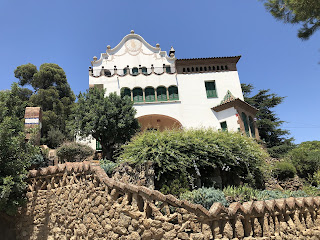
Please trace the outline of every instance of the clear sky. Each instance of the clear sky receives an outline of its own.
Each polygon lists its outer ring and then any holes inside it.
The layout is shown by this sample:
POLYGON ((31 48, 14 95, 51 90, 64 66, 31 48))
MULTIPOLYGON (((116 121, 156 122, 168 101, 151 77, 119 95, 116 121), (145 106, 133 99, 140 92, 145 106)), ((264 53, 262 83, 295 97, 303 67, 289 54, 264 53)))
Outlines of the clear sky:
POLYGON ((9 88, 15 80, 13 72, 16 67, 30 62, 39 67, 43 63, 56 63, 64 69, 71 87, 76 94, 88 88, 88 68, 93 56, 100 57, 100 52, 105 52, 107 45, 116 46, 127 33, 132 29, 152 45, 159 43, 162 50, 168 51, 172 45, 176 49, 176 58, 216 57, 242 55, 238 65, 239 74, 241 83, 251 83, 257 89, 271 89, 271 92, 286 97, 285 102, 275 109, 279 118, 287 122, 282 126, 290 131, 296 143, 313 140, 320 140, 320 102, 319 98, 320 84, 320 32, 315 33, 309 41, 302 41, 296 37, 298 27, 276 21, 265 9, 261 1, 257 0, 203 0, 193 1, 189 0, 161 1, 144 0, 110 1, 57 0, 51 1, 25 0, 0 0, 0 90, 9 88))

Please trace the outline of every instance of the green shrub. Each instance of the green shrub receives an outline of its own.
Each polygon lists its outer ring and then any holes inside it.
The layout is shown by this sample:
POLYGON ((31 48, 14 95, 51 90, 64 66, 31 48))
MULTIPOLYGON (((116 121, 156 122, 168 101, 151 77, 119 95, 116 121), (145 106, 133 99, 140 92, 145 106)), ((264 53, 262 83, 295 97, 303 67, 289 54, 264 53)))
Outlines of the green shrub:
POLYGON ((311 185, 306 185, 303 187, 303 191, 309 196, 320 196, 320 189, 319 187, 315 187, 311 185))
POLYGON ((94 152, 94 150, 90 147, 86 145, 75 142, 65 142, 67 143, 63 143, 57 150, 57 155, 62 162, 69 162, 82 161, 86 159, 87 157, 91 156, 94 152))
POLYGON ((283 162, 277 162, 274 167, 273 166, 272 172, 274 176, 275 177, 280 180, 283 180, 289 178, 293 178, 297 172, 296 169, 292 163, 285 161, 283 162))
POLYGON ((155 185, 156 189, 157 189, 164 194, 170 194, 174 195, 178 197, 181 194, 189 190, 189 183, 187 177, 183 174, 179 174, 178 176, 176 175, 167 175, 161 178, 159 182, 158 180, 155 185))
POLYGON ((110 176, 111 176, 113 171, 118 165, 118 164, 112 161, 105 159, 104 160, 100 160, 100 165, 103 170, 110 176))
POLYGON ((186 192, 180 195, 180 199, 189 201, 196 204, 199 204, 208 209, 216 202, 220 202, 223 206, 228 206, 228 202, 227 202, 224 194, 223 191, 214 189, 215 188, 204 188, 204 187, 195 190, 186 192))
POLYGON ((47 135, 46 140, 45 138, 47 145, 51 148, 56 148, 60 146, 65 140, 66 137, 65 136, 59 129, 52 128, 48 131, 47 135))
POLYGON ((233 186, 229 186, 223 189, 225 196, 229 197, 232 202, 236 201, 243 202, 255 200, 257 200, 257 196, 259 192, 259 190, 253 188, 248 186, 249 185, 245 185, 243 186, 237 186, 239 187, 233 186))
MULTIPOLYGON (((212 129, 193 129, 189 130, 167 130, 162 132, 158 131, 146 131, 136 136, 127 144, 123 146, 123 151, 118 158, 118 162, 127 161, 133 164, 141 164, 148 161, 153 161, 156 177, 156 184, 160 182, 163 177, 185 175, 189 182, 189 190, 193 184, 192 179, 200 179, 201 183, 196 185, 196 187, 212 187, 212 182, 206 180, 205 171, 211 172, 216 168, 237 178, 241 181, 259 187, 263 187, 263 177, 261 169, 263 161, 267 154, 253 139, 243 136, 239 133, 223 132, 219 132, 212 129)), ((158 189, 162 189, 160 184, 158 189)))
POLYGON ((298 145, 298 147, 292 150, 288 153, 288 157, 295 167, 299 176, 305 178, 309 175, 313 175, 316 171, 320 169, 320 141, 308 141, 302 143, 298 145))

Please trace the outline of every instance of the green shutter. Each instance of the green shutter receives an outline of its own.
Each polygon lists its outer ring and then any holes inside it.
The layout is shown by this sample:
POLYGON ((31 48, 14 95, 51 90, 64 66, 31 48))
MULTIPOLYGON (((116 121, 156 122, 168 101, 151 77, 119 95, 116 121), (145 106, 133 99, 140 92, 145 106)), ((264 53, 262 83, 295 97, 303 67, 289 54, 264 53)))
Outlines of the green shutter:
POLYGON ((179 100, 178 88, 176 86, 173 86, 169 87, 168 92, 169 90, 169 100, 179 100))
POLYGON ((248 123, 247 116, 243 111, 241 115, 245 130, 247 136, 250 137, 249 128, 248 123))
POLYGON ((215 84, 214 80, 213 82, 205 82, 205 86, 206 90, 207 98, 216 98, 217 96, 215 84))
POLYGON ((134 102, 143 102, 143 93, 141 88, 136 88, 134 89, 133 90, 133 98, 134 102))
POLYGON ((249 119, 249 123, 251 135, 254 139, 255 137, 255 128, 253 119, 250 115, 249 119))
POLYGON ((154 102, 155 100, 155 93, 154 88, 149 87, 145 89, 145 101, 148 102, 154 102))
POLYGON ((227 122, 225 121, 223 122, 220 123, 220 124, 222 131, 227 131, 228 130, 227 127, 227 122))
POLYGON ((167 101, 167 95, 166 88, 164 87, 158 87, 157 90, 157 101, 167 101))
POLYGON ((123 88, 121 91, 121 95, 122 97, 127 96, 131 99, 131 90, 128 88, 123 88))
POLYGON ((101 151, 102 149, 101 143, 98 141, 96 141, 96 149, 97 151, 101 151))

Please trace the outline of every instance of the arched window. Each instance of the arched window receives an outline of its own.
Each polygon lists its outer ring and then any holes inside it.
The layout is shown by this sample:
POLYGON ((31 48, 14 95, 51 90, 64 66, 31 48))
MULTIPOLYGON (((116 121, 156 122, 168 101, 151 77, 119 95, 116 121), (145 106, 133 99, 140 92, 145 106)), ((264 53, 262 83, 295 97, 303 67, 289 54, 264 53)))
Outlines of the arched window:
POLYGON ((190 72, 190 68, 187 68, 187 72, 190 72))
POLYGON ((209 65, 208 70, 211 71, 211 66, 210 67, 209 65))
POLYGON ((139 68, 136 67, 132 68, 132 75, 138 75, 138 69, 139 68))
POLYGON ((127 96, 131 99, 131 90, 128 88, 122 88, 121 91, 121 95, 122 97, 127 96))
POLYGON ((225 70, 228 70, 228 66, 226 64, 225 66, 225 70))
POLYGON ((194 67, 193 66, 191 70, 192 70, 193 73, 194 71, 194 67))
POLYGON ((109 70, 105 69, 104 71, 104 75, 107 76, 111 76, 111 72, 109 70))
POLYGON ((177 86, 171 86, 168 88, 169 94, 169 100, 179 100, 179 97, 178 90, 177 86))
POLYGON ((142 73, 145 75, 149 74, 147 72, 147 68, 146 67, 142 67, 142 73))
POLYGON ((123 69, 123 75, 126 75, 128 72, 128 68, 127 67, 123 69))
POLYGON ((217 66, 217 70, 220 70, 219 67, 220 66, 217 66))
POLYGON ((204 67, 204 71, 207 71, 207 67, 204 67))
POLYGON ((247 116, 243 111, 241 115, 241 116, 244 126, 246 134, 248 137, 250 136, 248 123, 247 116))
POLYGON ((153 87, 149 87, 145 88, 145 101, 148 102, 154 102, 155 100, 155 91, 153 87))
POLYGON ((171 73, 171 66, 165 66, 166 69, 166 73, 171 73))
POLYGON ((157 100, 160 101, 167 101, 167 92, 165 87, 158 87, 157 90, 157 100))
POLYGON ((224 66, 221 66, 221 70, 224 70, 224 66))
POLYGON ((215 70, 215 66, 214 67, 213 65, 212 70, 215 70))
POLYGON ((143 102, 143 92, 141 88, 134 88, 133 91, 133 101, 136 102, 143 102))
POLYGON ((185 68, 183 68, 183 72, 185 72, 185 68))
POLYGON ((200 71, 203 71, 203 69, 204 68, 200 67, 200 71))
POLYGON ((199 71, 198 68, 199 67, 196 67, 196 71, 199 71))
POLYGON ((254 139, 255 137, 255 125, 252 117, 250 115, 249 117, 249 123, 251 135, 254 139))

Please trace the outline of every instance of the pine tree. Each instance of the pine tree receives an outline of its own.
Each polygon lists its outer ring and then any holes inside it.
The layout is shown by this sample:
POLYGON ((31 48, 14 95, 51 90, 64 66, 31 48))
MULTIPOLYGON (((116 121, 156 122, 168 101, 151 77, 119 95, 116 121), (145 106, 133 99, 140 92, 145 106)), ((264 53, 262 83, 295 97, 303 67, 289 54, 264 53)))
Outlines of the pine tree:
POLYGON ((285 97, 281 97, 273 93, 269 93, 271 90, 260 90, 257 94, 252 96, 252 91, 254 87, 250 84, 241 84, 242 89, 244 96, 244 100, 259 110, 256 116, 257 118, 257 124, 259 132, 260 137, 265 143, 267 148, 270 155, 277 158, 282 156, 294 147, 293 138, 287 138, 290 132, 281 128, 281 126, 284 122, 279 119, 276 115, 271 109, 282 103, 285 97))

